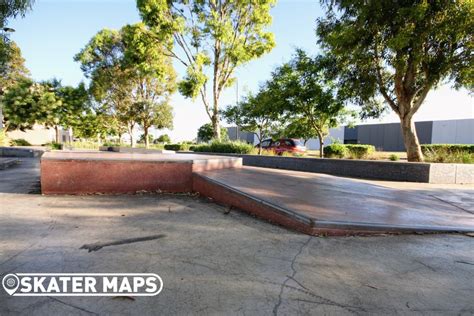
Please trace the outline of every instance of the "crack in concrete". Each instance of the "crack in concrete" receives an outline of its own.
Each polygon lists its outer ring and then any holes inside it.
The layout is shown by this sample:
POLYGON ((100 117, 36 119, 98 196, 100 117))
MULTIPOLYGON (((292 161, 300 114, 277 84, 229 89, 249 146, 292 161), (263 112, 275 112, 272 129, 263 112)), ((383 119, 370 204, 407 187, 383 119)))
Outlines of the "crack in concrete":
POLYGON ((295 279, 294 278, 297 272, 294 266, 297 258, 302 252, 304 249, 309 243, 313 237, 311 235, 302 245, 297 253, 296 253, 291 262, 290 269, 291 267, 292 272, 291 276, 287 276, 287 277, 281 285, 280 291, 276 305, 274 307, 273 311, 273 315, 278 315, 278 310, 282 302, 282 297, 284 290, 285 286, 287 286, 287 282, 291 279, 295 279))
POLYGON ((53 297, 49 296, 48 297, 48 298, 63 305, 68 306, 81 311, 94 315, 100 315, 97 313, 93 312, 81 307, 68 303, 53 297))
POLYGON ((85 244, 81 247, 78 249, 86 249, 89 251, 87 252, 97 251, 103 248, 104 247, 110 246, 127 244, 131 243, 140 242, 158 239, 162 238, 167 236, 163 234, 158 234, 160 235, 155 235, 142 237, 125 239, 111 242, 87 244, 85 244))
POLYGON ((447 200, 445 200, 434 195, 428 195, 440 201, 457 208, 461 210, 470 214, 474 214, 474 212, 473 212, 462 207, 453 202, 451 202, 447 200))

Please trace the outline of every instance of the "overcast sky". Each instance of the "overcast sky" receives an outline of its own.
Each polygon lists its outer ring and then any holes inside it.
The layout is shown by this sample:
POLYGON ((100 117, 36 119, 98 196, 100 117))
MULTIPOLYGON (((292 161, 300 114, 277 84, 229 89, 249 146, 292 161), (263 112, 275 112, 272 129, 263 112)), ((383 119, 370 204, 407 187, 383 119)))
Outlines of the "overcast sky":
MULTIPOLYGON (((12 34, 12 38, 19 45, 26 60, 26 64, 35 80, 43 80, 55 77, 62 80, 63 84, 75 85, 81 81, 86 81, 77 63, 73 62, 73 56, 100 30, 104 28, 117 29, 126 24, 140 21, 134 0, 37 0, 33 9, 25 18, 12 21, 9 26, 15 28, 16 32, 12 34)), ((260 59, 252 62, 237 71, 239 93, 240 97, 247 91, 256 91, 259 84, 268 78, 270 73, 277 65, 289 60, 296 47, 302 48, 313 54, 318 52, 315 34, 315 21, 322 13, 317 0, 280 0, 272 12, 273 24, 270 29, 275 35, 277 46, 273 51, 260 59)), ((455 91, 448 86, 430 92, 424 104, 415 117, 416 121, 468 118, 474 118, 474 101, 465 90, 455 91)), ((209 122, 202 103, 197 100, 193 102, 176 94, 172 100, 174 111, 174 131, 158 131, 156 135, 168 132, 174 141, 194 139, 199 125, 209 122)), ((221 106, 235 103, 237 92, 236 87, 231 87, 222 95, 221 106)), ((377 122, 394 122, 399 120, 395 115, 389 113, 377 122)), ((184 72, 178 67, 179 75, 184 72)))

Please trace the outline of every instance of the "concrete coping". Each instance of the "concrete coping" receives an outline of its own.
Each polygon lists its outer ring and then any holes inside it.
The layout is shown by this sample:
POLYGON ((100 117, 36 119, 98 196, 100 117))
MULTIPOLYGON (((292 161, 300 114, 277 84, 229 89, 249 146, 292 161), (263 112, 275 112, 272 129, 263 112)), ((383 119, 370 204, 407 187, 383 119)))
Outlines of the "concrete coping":
POLYGON ((140 161, 147 162, 164 162, 187 163, 205 163, 208 161, 237 161, 242 159, 238 157, 215 156, 171 154, 149 153, 130 153, 110 152, 88 151, 53 151, 45 153, 40 160, 90 161, 111 161, 134 162, 140 161))

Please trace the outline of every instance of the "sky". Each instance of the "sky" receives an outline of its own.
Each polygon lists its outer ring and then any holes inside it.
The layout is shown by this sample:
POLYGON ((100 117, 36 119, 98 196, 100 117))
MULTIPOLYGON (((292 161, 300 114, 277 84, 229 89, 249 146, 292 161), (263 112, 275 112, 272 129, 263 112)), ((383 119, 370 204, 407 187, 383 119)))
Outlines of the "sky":
MULTIPOLYGON (((79 52, 98 31, 104 28, 119 29, 124 25, 138 22, 140 18, 133 0, 36 0, 33 9, 23 18, 19 18, 10 22, 9 26, 16 30, 11 36, 21 49, 33 79, 42 80, 57 78, 67 85, 75 85, 82 81, 88 82, 77 64, 72 57, 79 52)), ((247 92, 254 92, 262 82, 268 79, 272 70, 280 64, 289 60, 296 48, 302 48, 314 55, 318 52, 315 33, 315 20, 323 14, 318 0, 280 0, 272 10, 273 23, 269 30, 275 34, 276 47, 269 53, 237 70, 238 92, 236 86, 229 88, 221 97, 221 107, 235 103, 237 95, 242 96, 247 92)), ((446 85, 431 92, 415 117, 416 121, 470 118, 474 118, 474 104, 473 99, 466 90, 455 91, 446 85)), ((168 133, 174 141, 191 140, 195 138, 198 128, 209 121, 202 104, 198 99, 194 101, 184 98, 177 93, 172 98, 171 103, 174 109, 174 129, 170 131, 154 131, 155 136, 168 133)), ((398 122, 398 117, 392 113, 388 113, 383 117, 366 123, 385 122, 398 122)), ((178 75, 184 75, 182 67, 177 67, 178 75)))

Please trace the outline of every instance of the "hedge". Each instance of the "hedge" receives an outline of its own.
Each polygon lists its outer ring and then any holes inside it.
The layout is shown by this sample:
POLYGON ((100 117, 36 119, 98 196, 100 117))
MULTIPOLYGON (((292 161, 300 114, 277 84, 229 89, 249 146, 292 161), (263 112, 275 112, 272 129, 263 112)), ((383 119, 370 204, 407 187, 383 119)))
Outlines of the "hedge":
POLYGON ((375 151, 375 147, 371 145, 347 144, 332 144, 324 147, 324 156, 328 158, 341 158, 362 159, 366 158, 375 151))
POLYGON ((474 154, 474 145, 462 144, 424 144, 426 145, 421 145, 421 147, 423 154, 432 153, 434 152, 453 153, 465 152, 464 153, 474 154))
POLYGON ((186 151, 190 150, 191 145, 188 143, 182 143, 178 144, 168 144, 164 145, 164 149, 168 150, 179 151, 186 151))
POLYGON ((347 144, 349 145, 345 145, 348 152, 348 154, 349 158, 356 159, 362 159, 366 158, 375 151, 375 147, 372 145, 362 145, 356 144, 358 145, 352 144, 347 144))
POLYGON ((197 145, 192 148, 193 151, 198 152, 203 152, 224 153, 248 154, 253 151, 254 147, 253 145, 242 142, 232 142, 214 142, 207 144, 197 145))
POLYGON ((344 158, 347 154, 347 150, 346 145, 342 144, 331 144, 324 147, 324 156, 328 158, 344 158))

